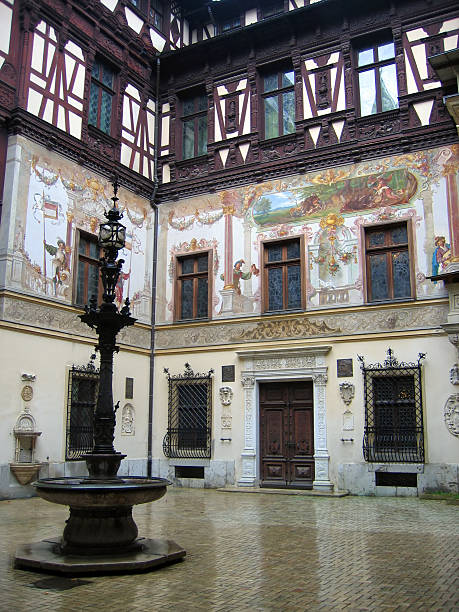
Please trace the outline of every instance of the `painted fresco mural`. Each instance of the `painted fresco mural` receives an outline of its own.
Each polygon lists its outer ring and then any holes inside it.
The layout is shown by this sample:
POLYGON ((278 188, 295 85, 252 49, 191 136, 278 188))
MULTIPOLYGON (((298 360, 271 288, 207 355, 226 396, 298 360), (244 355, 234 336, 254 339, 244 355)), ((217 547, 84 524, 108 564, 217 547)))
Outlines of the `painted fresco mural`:
POLYGON ((213 318, 244 314, 258 314, 261 309, 260 268, 260 243, 265 240, 303 235, 307 270, 306 297, 307 309, 364 304, 364 268, 363 227, 377 223, 409 219, 413 229, 414 269, 417 299, 447 296, 442 282, 432 283, 427 277, 440 273, 445 269, 451 256, 448 209, 458 204, 457 172, 459 167, 459 145, 435 149, 380 159, 246 186, 162 205, 159 253, 168 253, 167 274, 158 274, 158 293, 164 297, 158 301, 158 323, 173 320, 174 304, 173 286, 175 259, 177 255, 211 249, 214 254, 212 275, 213 297, 213 318))
MULTIPOLYGON (((99 223, 105 220, 104 213, 112 204, 110 198, 113 194, 112 186, 107 180, 21 137, 18 142, 21 147, 19 206, 17 212, 13 250, 13 268, 11 276, 11 284, 24 292, 70 304, 74 302, 73 298, 77 257, 75 247, 78 230, 97 235, 99 223)), ((152 221, 148 201, 122 188, 119 192, 119 204, 124 216, 122 222, 127 228, 126 246, 119 254, 125 261, 122 274, 116 290, 116 301, 119 307, 126 297, 130 297, 132 314, 142 321, 150 323, 151 301, 152 221)))

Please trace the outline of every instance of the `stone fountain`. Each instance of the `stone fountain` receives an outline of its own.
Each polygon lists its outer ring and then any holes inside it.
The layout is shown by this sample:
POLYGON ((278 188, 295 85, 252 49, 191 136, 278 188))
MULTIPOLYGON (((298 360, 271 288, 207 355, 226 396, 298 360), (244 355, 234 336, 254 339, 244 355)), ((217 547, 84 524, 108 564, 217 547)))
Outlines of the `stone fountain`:
POLYGON ((117 183, 115 178, 113 206, 105 215, 108 222, 100 224, 99 245, 105 251, 100 263, 103 288, 103 301, 99 309, 94 298, 80 319, 96 331, 98 338, 96 349, 100 354, 100 376, 98 396, 94 416, 94 444, 92 452, 85 456, 89 476, 85 478, 42 478, 33 484, 39 496, 50 502, 70 506, 70 512, 62 537, 48 539, 18 547, 13 564, 18 568, 43 570, 55 573, 71 575, 97 573, 143 571, 181 559, 187 552, 171 540, 140 538, 132 513, 133 506, 154 501, 165 495, 169 481, 161 478, 121 477, 117 475, 121 460, 127 456, 114 450, 115 410, 113 404, 112 382, 113 372, 113 354, 117 351, 116 336, 121 329, 134 324, 135 320, 130 314, 128 298, 120 312, 114 303, 116 286, 123 263, 123 259, 117 260, 118 253, 125 243, 125 228, 119 221, 123 217, 117 206, 117 183))

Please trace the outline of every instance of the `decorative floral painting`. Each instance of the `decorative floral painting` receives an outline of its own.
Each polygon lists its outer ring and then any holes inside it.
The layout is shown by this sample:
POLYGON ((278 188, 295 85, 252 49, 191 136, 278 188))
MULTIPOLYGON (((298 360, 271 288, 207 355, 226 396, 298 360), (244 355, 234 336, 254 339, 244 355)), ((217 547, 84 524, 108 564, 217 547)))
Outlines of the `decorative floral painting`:
MULTIPOLYGON (((21 202, 16 220, 16 228, 13 248, 15 256, 21 263, 21 274, 13 276, 19 283, 22 290, 67 303, 74 303, 74 290, 77 255, 75 248, 78 230, 97 236, 99 224, 105 220, 104 212, 112 206, 111 198, 113 190, 109 181, 24 139, 18 139, 22 148, 21 175, 23 179, 19 196, 21 202)), ((126 246, 119 254, 125 261, 116 292, 116 300, 119 307, 129 296, 134 316, 146 322, 150 322, 151 300, 152 221, 148 201, 121 188, 119 192, 119 203, 127 233, 126 246)))
MULTIPOLYGON (((412 248, 416 256, 413 268, 417 298, 439 297, 446 295, 442 282, 432 283, 428 277, 446 269, 450 256, 450 230, 448 216, 448 201, 457 197, 457 169, 459 165, 459 146, 445 147, 396 156, 253 184, 162 205, 160 243, 168 254, 169 270, 183 245, 212 244, 218 269, 213 270, 213 318, 242 314, 255 314, 261 311, 261 275, 260 246, 262 241, 298 236, 304 236, 306 273, 306 293, 307 309, 364 304, 364 263, 363 226, 386 222, 409 222, 412 232, 412 248)), ((157 321, 170 321, 173 317, 173 274, 160 276, 158 290, 166 296, 164 307, 159 308, 157 321)))

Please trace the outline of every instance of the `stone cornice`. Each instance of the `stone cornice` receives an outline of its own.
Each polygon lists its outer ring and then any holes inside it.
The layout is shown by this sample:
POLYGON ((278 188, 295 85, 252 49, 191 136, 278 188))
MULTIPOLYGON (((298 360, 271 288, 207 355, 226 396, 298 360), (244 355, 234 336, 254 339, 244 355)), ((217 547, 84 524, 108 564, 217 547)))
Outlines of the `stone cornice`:
MULTIPOLYGON (((0 296, 0 326, 18 329, 27 328, 27 332, 56 337, 63 339, 73 339, 77 337, 84 341, 97 341, 95 332, 82 323, 77 315, 78 309, 72 308, 41 300, 22 299, 13 294, 3 292, 0 296)), ((118 343, 126 348, 138 349, 142 351, 150 351, 150 330, 147 326, 135 325, 123 330, 118 337, 118 343)))
POLYGON ((361 336, 366 337, 393 332, 401 333, 424 330, 435 330, 443 332, 440 327, 447 321, 448 304, 443 302, 432 304, 424 303, 420 308, 413 304, 402 308, 395 306, 385 309, 362 309, 358 311, 336 310, 332 313, 314 312, 288 319, 279 318, 275 320, 257 320, 247 319, 209 325, 205 323, 186 329, 179 327, 155 328, 155 347, 157 351, 166 350, 224 346, 230 349, 232 345, 239 347, 248 342, 252 344, 262 343, 317 339, 356 337, 361 336))

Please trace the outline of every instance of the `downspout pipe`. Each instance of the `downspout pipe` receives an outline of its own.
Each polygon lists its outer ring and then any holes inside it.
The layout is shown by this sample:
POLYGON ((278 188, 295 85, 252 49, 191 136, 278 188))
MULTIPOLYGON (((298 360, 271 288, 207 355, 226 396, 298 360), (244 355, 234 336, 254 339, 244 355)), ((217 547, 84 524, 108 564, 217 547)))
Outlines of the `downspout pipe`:
POLYGON ((156 299, 157 261, 158 228, 159 226, 159 213, 156 201, 157 190, 159 185, 158 173, 159 126, 161 118, 161 112, 159 92, 160 84, 160 57, 158 53, 156 56, 156 86, 155 90, 156 104, 156 115, 154 135, 154 166, 153 189, 150 198, 150 204, 154 213, 154 218, 152 276, 152 300, 151 323, 151 349, 149 373, 149 400, 148 425, 147 477, 152 478, 152 449, 153 427, 154 395, 154 384, 155 362, 154 354, 155 346, 156 299))

